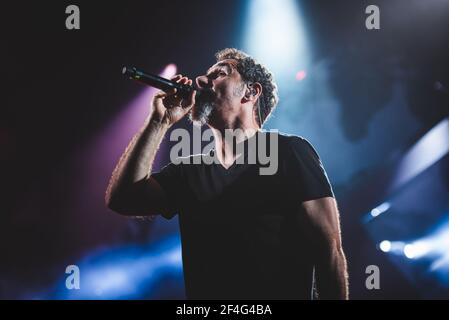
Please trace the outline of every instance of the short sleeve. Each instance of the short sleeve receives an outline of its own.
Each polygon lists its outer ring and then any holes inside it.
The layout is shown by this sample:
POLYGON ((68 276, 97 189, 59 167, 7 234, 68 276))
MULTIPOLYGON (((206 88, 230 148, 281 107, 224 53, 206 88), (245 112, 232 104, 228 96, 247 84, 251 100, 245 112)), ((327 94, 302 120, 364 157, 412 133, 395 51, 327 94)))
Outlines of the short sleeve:
POLYGON ((161 214, 164 218, 169 219, 173 218, 180 210, 180 204, 181 200, 180 196, 183 194, 182 185, 183 177, 181 164, 177 165, 170 163, 157 172, 151 175, 160 185, 165 192, 168 200, 168 211, 161 214))
POLYGON ((311 144, 306 140, 300 137, 294 136, 288 138, 286 157, 284 165, 284 172, 287 182, 288 191, 295 199, 299 198, 300 202, 317 199, 325 197, 334 197, 333 191, 327 175, 319 156, 311 144))

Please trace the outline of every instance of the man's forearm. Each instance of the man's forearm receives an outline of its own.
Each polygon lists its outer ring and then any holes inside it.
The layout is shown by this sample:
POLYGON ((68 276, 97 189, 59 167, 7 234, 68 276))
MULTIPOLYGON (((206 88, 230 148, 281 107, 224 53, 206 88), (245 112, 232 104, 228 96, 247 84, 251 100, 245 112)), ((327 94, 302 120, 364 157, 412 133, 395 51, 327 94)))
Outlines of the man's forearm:
POLYGON ((133 138, 124 152, 112 174, 106 193, 106 203, 110 205, 119 194, 128 190, 136 183, 149 177, 155 156, 160 144, 168 129, 168 125, 150 118, 140 131, 133 138))
POLYGON ((332 249, 330 253, 318 261, 316 267, 316 274, 319 299, 348 299, 348 288, 347 265, 345 256, 341 247, 332 249))
POLYGON ((316 276, 319 298, 324 299, 348 299, 348 283, 346 259, 343 253, 338 210, 336 202, 333 197, 325 197, 317 199, 303 202, 297 216, 300 229, 311 243, 313 250, 313 258, 316 269, 316 276))

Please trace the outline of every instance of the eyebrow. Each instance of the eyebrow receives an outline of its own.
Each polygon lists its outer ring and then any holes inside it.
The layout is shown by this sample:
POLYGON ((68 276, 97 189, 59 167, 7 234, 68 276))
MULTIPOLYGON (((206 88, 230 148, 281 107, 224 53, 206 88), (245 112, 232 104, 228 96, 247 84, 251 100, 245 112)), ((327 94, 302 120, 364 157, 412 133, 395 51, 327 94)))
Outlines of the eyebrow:
MULTIPOLYGON (((219 67, 223 67, 227 68, 227 72, 231 74, 232 68, 230 64, 226 62, 221 62, 223 63, 219 63, 212 68, 213 69, 219 67)), ((210 74, 211 69, 210 68, 207 72, 207 74, 210 74)))

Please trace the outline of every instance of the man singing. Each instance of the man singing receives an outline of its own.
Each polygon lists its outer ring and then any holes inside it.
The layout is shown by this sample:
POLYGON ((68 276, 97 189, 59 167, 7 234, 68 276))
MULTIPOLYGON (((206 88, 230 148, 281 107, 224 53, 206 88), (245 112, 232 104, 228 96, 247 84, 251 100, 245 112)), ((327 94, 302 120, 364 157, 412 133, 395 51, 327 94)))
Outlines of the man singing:
MULTIPOLYGON (((148 216, 160 214, 169 220, 178 213, 182 242, 182 252, 186 292, 188 299, 312 299, 316 288, 320 299, 348 299, 346 260, 342 249, 339 216, 332 189, 319 157, 308 141, 297 136, 261 131, 262 126, 278 103, 277 88, 272 75, 265 67, 243 52, 236 49, 224 49, 216 54, 217 62, 202 76, 196 78, 197 89, 186 99, 179 98, 175 90, 157 93, 153 98, 151 111, 143 127, 132 140, 116 166, 106 193, 106 203, 109 208, 123 215, 136 216, 148 216), (187 114, 194 123, 207 125, 213 133, 215 146, 210 152, 189 156, 181 161, 173 161, 159 172, 152 172, 152 166, 158 148, 168 129, 187 114), (267 143, 276 146, 269 156, 277 162, 276 170, 270 174, 261 174, 262 161, 249 161, 254 144, 258 150, 267 143), (229 140, 225 133, 230 130, 237 133, 229 140)), ((178 74, 171 80, 192 86, 192 80, 178 74)))

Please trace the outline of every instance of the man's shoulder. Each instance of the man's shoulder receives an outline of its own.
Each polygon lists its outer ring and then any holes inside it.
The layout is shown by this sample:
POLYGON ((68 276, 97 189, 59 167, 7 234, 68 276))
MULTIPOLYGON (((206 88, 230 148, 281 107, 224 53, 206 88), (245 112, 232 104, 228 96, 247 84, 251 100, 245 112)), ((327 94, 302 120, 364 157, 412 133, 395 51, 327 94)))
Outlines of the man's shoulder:
POLYGON ((274 130, 264 131, 266 130, 262 131, 261 132, 269 137, 273 137, 273 138, 277 139, 280 146, 288 148, 297 147, 305 147, 312 146, 310 142, 305 138, 302 136, 294 134, 287 133, 276 130, 274 130))
POLYGON ((320 159, 319 155, 314 146, 304 137, 299 135, 286 133, 278 131, 266 131, 265 134, 272 135, 276 135, 273 137, 277 138, 278 144, 278 151, 280 155, 283 159, 308 158, 313 157, 311 158, 320 159))

